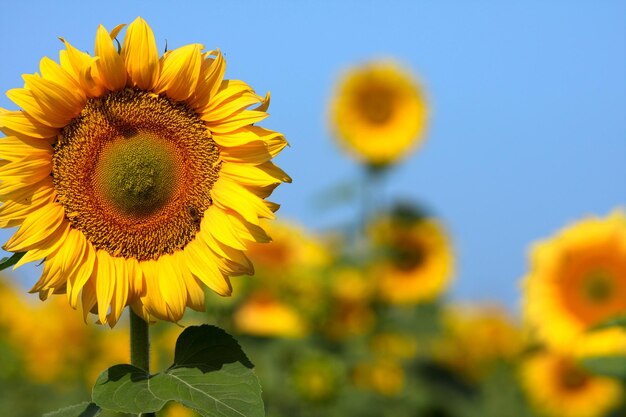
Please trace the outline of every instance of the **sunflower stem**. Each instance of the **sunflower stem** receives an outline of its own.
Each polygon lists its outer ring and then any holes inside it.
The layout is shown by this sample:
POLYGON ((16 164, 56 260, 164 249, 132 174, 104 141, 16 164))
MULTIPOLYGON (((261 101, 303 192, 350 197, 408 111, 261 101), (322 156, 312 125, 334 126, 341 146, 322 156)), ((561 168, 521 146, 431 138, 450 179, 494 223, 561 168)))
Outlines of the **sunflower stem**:
MULTIPOLYGON (((132 365, 144 370, 148 375, 149 373, 150 354, 149 331, 148 323, 134 312, 130 307, 130 343, 131 365, 132 365)), ((155 417, 156 413, 141 413, 140 417, 155 417)))

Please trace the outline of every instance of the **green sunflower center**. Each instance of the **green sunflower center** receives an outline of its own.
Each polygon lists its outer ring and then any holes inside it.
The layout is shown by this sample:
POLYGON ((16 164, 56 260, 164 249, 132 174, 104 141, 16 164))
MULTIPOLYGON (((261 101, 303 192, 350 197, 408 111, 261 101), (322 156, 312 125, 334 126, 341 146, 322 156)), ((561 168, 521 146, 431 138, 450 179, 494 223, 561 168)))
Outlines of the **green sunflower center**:
POLYGON ((174 253, 193 240, 200 227, 203 214, 212 203, 211 191, 220 171, 219 150, 202 120, 183 103, 174 103, 165 97, 141 90, 127 88, 101 97, 88 100, 82 112, 63 129, 54 150, 52 174, 59 201, 64 207, 68 219, 74 228, 80 230, 96 249, 105 250, 113 256, 132 257, 141 260, 156 259, 162 255, 174 253))
POLYGON ((588 273, 583 280, 583 286, 582 290, 587 300, 593 303, 601 304, 609 300, 612 296, 614 292, 614 285, 612 277, 606 272, 600 269, 596 269, 588 273))
POLYGON ((171 148, 167 142, 146 134, 140 134, 126 139, 121 139, 105 146, 102 152, 99 162, 97 180, 104 194, 118 210, 124 213, 139 215, 152 213, 160 208, 168 201, 174 190, 177 176, 177 161, 172 157, 171 148))

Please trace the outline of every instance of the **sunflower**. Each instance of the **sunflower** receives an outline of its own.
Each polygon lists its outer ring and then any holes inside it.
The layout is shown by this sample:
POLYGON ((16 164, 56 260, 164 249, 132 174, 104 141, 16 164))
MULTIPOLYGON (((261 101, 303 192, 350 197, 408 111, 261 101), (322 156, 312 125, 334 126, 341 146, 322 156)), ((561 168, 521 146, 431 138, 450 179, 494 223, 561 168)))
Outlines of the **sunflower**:
POLYGON ((621 385, 618 381, 609 378, 591 375, 581 368, 572 357, 566 354, 548 351, 543 351, 534 354, 523 362, 521 368, 521 379, 522 385, 529 399, 536 409, 548 416, 561 417, 598 417, 603 416, 620 402, 623 394, 621 385))
POLYGON ((379 297, 384 301, 395 304, 406 304, 432 301, 442 294, 449 284, 453 273, 453 256, 451 247, 443 228, 438 221, 432 218, 423 218, 411 220, 391 218, 381 220, 373 226, 372 231, 374 243, 379 248, 383 255, 382 260, 373 267, 373 272, 377 282, 379 297))
POLYGON ((371 62, 363 66, 350 70, 340 82, 331 105, 331 123, 333 131, 347 149, 362 162, 374 166, 383 166, 393 163, 407 154, 411 147, 415 146, 422 140, 426 124, 427 108, 422 88, 407 71, 392 62, 371 62))
POLYGON ((82 304, 83 314, 97 313, 100 322, 115 326, 126 304, 145 319, 180 320, 186 307, 204 309, 204 285, 221 295, 231 294, 230 276, 253 273, 253 267, 244 253, 250 242, 266 242, 271 240, 259 224, 261 218, 273 219, 278 205, 264 200, 276 186, 291 179, 270 160, 288 144, 281 134, 255 125, 268 116, 269 96, 260 97, 244 81, 224 79, 225 61, 220 50, 205 51, 201 44, 189 44, 159 56, 152 30, 141 17, 129 25, 121 45, 116 39, 124 24, 108 31, 101 25, 97 30, 93 57, 61 38, 66 48, 60 52, 60 64, 46 57, 41 60, 39 73, 24 75, 24 88, 11 89, 6 95, 23 110, 0 110, 0 128, 8 136, 0 140, 0 199, 0 225, 7 227, 21 226, 3 247, 8 251, 24 253, 18 265, 45 258, 42 275, 31 291, 45 299, 51 295, 65 293, 72 307, 82 304))
POLYGON ((495 305, 455 305, 444 310, 442 317, 442 334, 433 345, 433 353, 436 360, 448 368, 455 371, 469 381, 476 381, 487 375, 496 368, 499 363, 512 363, 522 351, 524 342, 522 330, 502 307, 495 305))
POLYGON ((307 334, 307 326, 305 322, 298 311, 289 305, 277 299, 269 293, 257 293, 249 297, 235 312, 233 316, 233 323, 235 328, 242 333, 260 336, 273 337, 301 337, 307 334))
POLYGON ((529 325, 536 331, 537 337, 553 346, 568 346, 590 327, 615 316, 626 313, 626 218, 622 212, 617 211, 603 219, 592 217, 581 221, 565 229, 551 239, 535 244, 532 249, 530 259, 530 269, 524 281, 524 312, 529 325))

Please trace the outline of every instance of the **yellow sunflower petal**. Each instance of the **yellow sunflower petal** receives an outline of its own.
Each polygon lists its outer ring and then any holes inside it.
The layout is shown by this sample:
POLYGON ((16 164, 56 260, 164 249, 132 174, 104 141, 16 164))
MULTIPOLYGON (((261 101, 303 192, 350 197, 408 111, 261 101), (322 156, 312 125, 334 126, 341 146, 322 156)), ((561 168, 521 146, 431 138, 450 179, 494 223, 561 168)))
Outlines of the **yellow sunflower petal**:
MULTIPOLYGON (((188 102, 192 107, 197 109, 205 107, 216 93, 222 82, 225 71, 225 62, 221 53, 218 49, 213 60, 212 58, 203 59, 202 62, 199 75, 199 83, 194 93, 188 102)), ((210 52, 204 56, 209 56, 212 52, 210 52)))
POLYGON ((18 88, 7 91, 7 97, 23 109, 38 122, 51 127, 60 128, 66 125, 70 119, 64 114, 56 112, 56 108, 48 106, 42 101, 38 101, 32 91, 22 88, 18 88))
POLYGON ((188 244, 184 249, 185 259, 191 273, 211 289, 219 295, 226 296, 231 294, 232 288, 227 278, 219 270, 214 262, 208 257, 202 243, 196 239, 188 244))
POLYGON ((140 16, 128 26, 122 47, 121 54, 124 60, 127 71, 134 85, 144 90, 150 90, 154 88, 159 78, 160 68, 159 57, 153 32, 146 22, 140 16))
POLYGON ((16 180, 20 181, 27 178, 29 182, 35 182, 43 179, 51 173, 52 167, 52 163, 51 159, 45 158, 38 158, 37 156, 29 155, 19 160, 9 163, 4 166, 0 167, 0 178, 3 178, 5 181, 10 180, 16 180))
POLYGON ((56 117, 63 116, 68 122, 79 114, 85 105, 86 99, 84 95, 78 92, 78 89, 68 89, 62 84, 36 76, 25 74, 23 76, 26 88, 31 90, 36 100, 40 101, 42 108, 49 109, 54 112, 56 117))
POLYGON ((64 220, 65 211, 62 205, 54 203, 41 209, 35 211, 28 216, 18 230, 6 243, 3 247, 5 250, 13 252, 22 252, 36 247, 38 243, 46 239, 56 231, 61 225, 64 220))
POLYGON ((104 26, 100 25, 97 31, 95 45, 95 54, 99 58, 96 62, 99 77, 104 85, 111 91, 116 91, 125 87, 126 83, 126 71, 124 61, 115 48, 113 44, 111 36, 104 26))
POLYGON ((274 184, 279 184, 283 182, 291 183, 291 178, 282 170, 269 161, 259 165, 248 165, 223 162, 220 172, 224 175, 240 184, 245 185, 262 187, 274 184))
POLYGON ((126 260, 124 258, 116 257, 111 258, 113 267, 115 268, 115 276, 114 291, 111 302, 111 307, 109 315, 107 317, 107 323, 112 329, 118 321, 127 303, 129 288, 128 276, 126 264, 126 260))
POLYGON ((38 209, 42 206, 52 203, 56 196, 55 190, 48 183, 40 182, 38 187, 30 194, 26 198, 19 200, 9 200, 4 202, 0 208, 0 220, 17 219, 22 219, 28 216, 32 212, 38 209))
POLYGON ((98 306, 97 311, 98 317, 101 323, 106 323, 109 308, 115 289, 115 283, 117 279, 116 274, 118 272, 113 264, 113 259, 105 250, 97 250, 96 255, 96 262, 94 266, 91 278, 95 283, 95 287, 98 306))
POLYGON ((48 57, 44 57, 40 62, 40 69, 42 77, 58 84, 67 90, 70 90, 77 94, 82 98, 86 97, 84 92, 80 87, 80 83, 71 75, 73 74, 61 66, 48 57))
POLYGON ((127 262, 127 266, 129 278, 129 301, 131 302, 135 300, 141 296, 145 294, 145 285, 144 281, 143 272, 140 266, 138 261, 134 258, 129 258, 125 261, 127 262))
POLYGON ((84 251, 82 260, 80 262, 80 267, 77 271, 72 285, 71 286, 71 290, 68 290, 69 303, 74 308, 76 308, 78 301, 78 297, 89 279, 92 275, 96 260, 96 252, 91 243, 85 240, 84 245, 84 251))
MULTIPOLYGON (((217 121, 207 121, 207 126, 210 131, 218 134, 232 132, 240 128, 260 122, 269 116, 267 113, 253 110, 244 110, 231 115, 224 119, 217 121)), ((204 120, 209 116, 203 115, 201 118, 204 120)))
POLYGON ((55 251, 49 254, 44 265, 44 270, 40 279, 30 292, 39 292, 41 296, 46 297, 53 293, 61 293, 65 291, 68 277, 72 277, 80 264, 78 261, 82 254, 82 250, 76 250, 80 242, 79 240, 81 233, 75 230, 69 230, 65 238, 66 240, 63 245, 59 245, 55 251))
POLYGON ((216 255, 214 260, 216 263, 218 268, 226 275, 254 275, 254 267, 242 250, 236 249, 222 243, 216 239, 211 234, 200 230, 197 235, 197 239, 206 245, 216 255))
POLYGON ((25 254, 16 264, 13 269, 15 269, 27 263, 43 259, 55 251, 63 244, 70 229, 70 222, 64 222, 51 236, 35 248, 28 250, 25 254))
POLYGON ((183 101, 190 97, 195 90, 197 85, 200 72, 201 62, 201 51, 204 47, 199 44, 191 44, 176 49, 167 54, 163 59, 159 80, 155 88, 155 92, 160 93, 165 93, 167 96, 176 101, 183 101))
POLYGON ((231 224, 237 233, 241 238, 251 242, 262 243, 267 243, 272 240, 262 227, 248 222, 237 213, 229 209, 226 213, 231 224))
POLYGON ((144 318, 147 312, 148 316, 156 317, 161 319, 168 320, 168 309, 164 299, 159 292, 159 273, 156 260, 141 261, 139 264, 145 279, 145 284, 146 292, 140 297, 141 302, 145 308, 144 318))
POLYGON ((58 133, 58 129, 43 124, 39 122, 32 116, 27 113, 20 111, 8 111, 0 108, 0 128, 5 134, 21 136, 23 135, 34 138, 46 138, 55 137, 58 133))
POLYGON ((194 277, 186 263, 185 256, 183 251, 178 251, 173 254, 174 269, 179 272, 181 276, 187 291, 187 306, 197 311, 205 311, 205 294, 200 281, 194 277))
MULTIPOLYGON (((81 296, 81 301, 83 316, 84 321, 87 322, 87 317, 89 313, 93 311, 97 303, 97 299, 96 290, 95 280, 89 279, 85 284, 82 291, 81 296)), ((94 274, 92 271, 92 276, 94 274)))
POLYGON ((212 192, 215 204, 224 209, 231 209, 241 214, 248 222, 259 225, 259 217, 273 219, 275 217, 272 211, 264 204, 262 200, 240 185, 221 177, 214 185, 212 192))
POLYGON ((14 162, 22 159, 28 156, 35 156, 42 159, 51 159, 53 150, 50 144, 42 140, 23 137, 20 138, 11 136, 0 139, 0 158, 14 162))
POLYGON ((246 127, 230 132, 222 134, 213 134, 213 138, 218 145, 229 148, 232 147, 236 147, 259 141, 269 143, 278 140, 287 144, 282 134, 271 130, 262 128, 258 126, 246 126, 246 127))
POLYGON ((213 237, 223 243, 236 249, 246 250, 246 246, 232 227, 228 218, 224 211, 212 205, 205 213, 201 225, 201 230, 205 230, 213 235, 213 237))
POLYGON ((78 50, 63 38, 58 38, 66 45, 66 50, 60 52, 60 63, 62 68, 72 75, 84 92, 75 92, 78 94, 83 94, 89 97, 100 97, 107 88, 94 76, 94 71, 98 71, 95 63, 96 59, 84 52, 78 50))
POLYGON ((157 267, 159 271, 158 287, 160 295, 164 300, 167 306, 168 316, 168 320, 176 322, 182 318, 187 301, 187 291, 184 284, 184 280, 180 271, 176 266, 173 255, 164 255, 159 258, 157 262, 157 267))
POLYGON ((118 25, 111 30, 110 35, 111 40, 112 40, 116 39, 119 33, 119 32, 127 25, 123 23, 118 25))

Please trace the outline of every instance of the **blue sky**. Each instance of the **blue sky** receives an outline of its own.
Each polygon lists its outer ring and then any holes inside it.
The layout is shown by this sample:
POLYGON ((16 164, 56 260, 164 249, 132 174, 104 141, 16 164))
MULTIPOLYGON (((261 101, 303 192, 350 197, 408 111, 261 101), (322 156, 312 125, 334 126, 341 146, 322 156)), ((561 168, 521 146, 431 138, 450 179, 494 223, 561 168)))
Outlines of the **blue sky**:
MULTIPOLYGON (((383 200, 412 199, 423 203, 441 218, 451 233, 458 258, 457 280, 450 294, 460 300, 500 300, 513 308, 517 305, 519 279, 526 271, 527 245, 590 213, 602 216, 625 203, 626 184, 626 2, 534 1, 517 2, 405 1, 234 2, 196 1, 79 2, 60 1, 54 2, 6 2, 0 15, 0 91, 21 86, 21 74, 36 72, 42 55, 57 59, 61 35, 81 49, 93 51, 93 41, 98 23, 110 28, 141 15, 153 27, 160 49, 198 42, 209 48, 220 47, 227 59, 227 77, 245 80, 260 92, 272 91, 271 116, 263 125, 284 132, 291 144, 276 160, 294 179, 294 184, 279 187, 273 199, 282 204, 280 217, 297 221, 319 232, 350 221, 356 212, 348 208, 321 210, 317 202, 321 193, 337 184, 357 180, 360 166, 340 152, 329 133, 326 119, 328 103, 338 76, 348 68, 374 58, 394 58, 414 72, 425 86, 432 112, 425 146, 393 170, 380 194, 383 200)), ((29 267, 17 276, 31 283, 37 271, 29 267)), ((6 97, 1 96, 0 106, 14 108, 6 97)))

